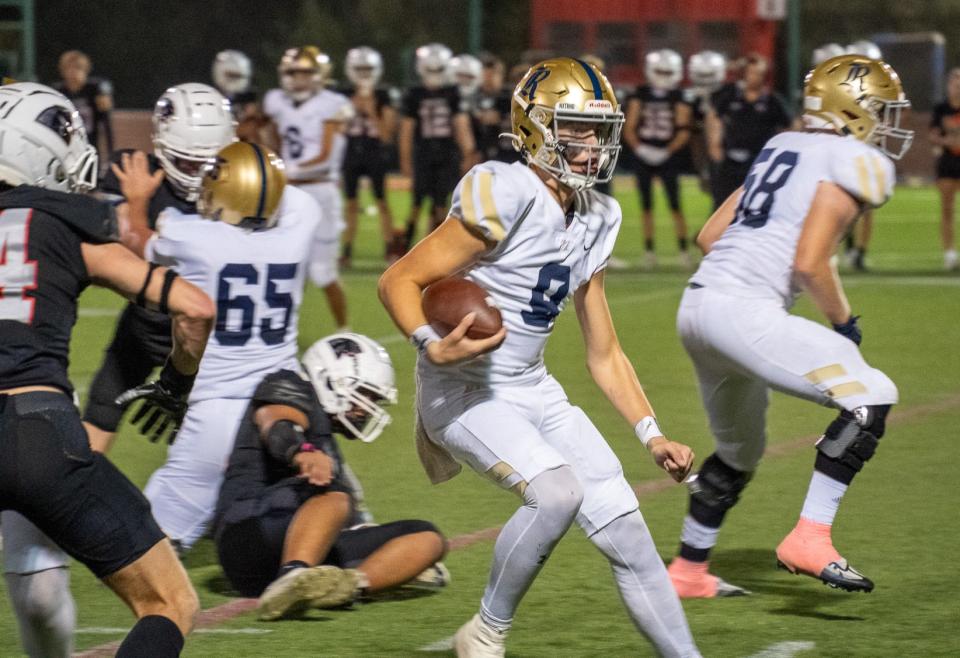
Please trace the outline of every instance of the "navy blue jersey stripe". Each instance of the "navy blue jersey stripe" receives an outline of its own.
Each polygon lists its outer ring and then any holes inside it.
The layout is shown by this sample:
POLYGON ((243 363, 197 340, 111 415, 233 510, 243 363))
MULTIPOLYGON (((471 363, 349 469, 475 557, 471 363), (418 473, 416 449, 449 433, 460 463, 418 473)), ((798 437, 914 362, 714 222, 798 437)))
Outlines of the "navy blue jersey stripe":
POLYGON ((256 214, 256 218, 261 218, 265 205, 267 193, 267 172, 264 157, 261 148, 254 144, 251 145, 257 157, 260 171, 260 191, 256 214))
POLYGON ((596 100, 603 100, 602 91, 599 79, 591 66, 582 60, 576 59, 577 62, 585 69, 592 84, 596 100))

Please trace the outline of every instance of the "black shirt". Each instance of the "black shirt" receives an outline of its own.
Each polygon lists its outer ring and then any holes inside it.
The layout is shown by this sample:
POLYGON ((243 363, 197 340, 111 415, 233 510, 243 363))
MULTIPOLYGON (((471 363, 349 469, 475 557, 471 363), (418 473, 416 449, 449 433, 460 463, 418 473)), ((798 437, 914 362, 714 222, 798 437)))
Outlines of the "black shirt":
POLYGON ((39 385, 56 386, 69 394, 73 391, 67 375, 70 335, 77 316, 77 299, 90 282, 82 256, 81 243, 88 242, 99 244, 115 240, 116 219, 111 206, 88 196, 51 191, 29 186, 19 186, 0 193, 0 241, 5 262, 0 268, 0 388, 39 385))
POLYGON ((711 96, 711 104, 724 126, 723 148, 727 159, 740 163, 748 163, 752 161, 770 138, 780 131, 788 128, 792 119, 785 101, 778 94, 765 90, 752 103, 746 100, 742 87, 736 83, 727 83, 711 96))
MULTIPOLYGON (((930 127, 939 130, 944 137, 960 138, 960 107, 955 107, 950 105, 949 101, 946 100, 934 107, 930 127)), ((944 148, 944 156, 954 158, 960 158, 960 146, 951 148, 944 148)))
POLYGON ((678 89, 670 90, 661 90, 648 85, 643 85, 628 99, 628 103, 632 101, 637 101, 641 104, 640 117, 637 126, 637 137, 641 143, 659 148, 664 148, 673 140, 677 132, 677 105, 684 102, 682 91, 678 89))
POLYGON ((458 89, 454 86, 446 86, 434 89, 419 86, 409 89, 403 103, 404 115, 415 120, 414 147, 416 151, 426 151, 449 150, 456 147, 453 122, 455 115, 463 110, 458 89))
POLYGON ((102 111, 97 107, 96 98, 104 95, 108 96, 112 95, 112 84, 106 79, 90 76, 82 88, 76 91, 68 90, 62 80, 54 83, 52 87, 68 98, 75 106, 84 123, 89 142, 98 149, 99 127, 103 124, 106 140, 107 153, 113 150, 113 137, 109 111, 102 111))
POLYGON ((519 159, 519 154, 513 149, 511 141, 507 138, 500 138, 500 134, 512 132, 511 113, 511 91, 505 89, 490 93, 480 89, 475 96, 471 105, 471 120, 477 148, 481 155, 482 160, 497 160, 511 162, 519 159), (499 119, 495 122, 488 122, 483 119, 495 115, 499 119))

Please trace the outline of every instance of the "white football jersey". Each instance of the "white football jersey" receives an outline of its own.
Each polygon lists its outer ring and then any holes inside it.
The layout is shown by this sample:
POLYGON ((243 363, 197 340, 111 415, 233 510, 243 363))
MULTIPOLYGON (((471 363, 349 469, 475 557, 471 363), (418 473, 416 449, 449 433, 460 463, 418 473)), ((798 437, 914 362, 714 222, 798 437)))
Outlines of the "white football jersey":
POLYGON ((770 139, 754 161, 744 184, 744 192, 733 221, 714 244, 691 279, 693 283, 749 297, 771 297, 791 306, 799 290, 794 280, 793 263, 803 224, 812 204, 819 181, 835 183, 867 207, 880 207, 891 197, 895 180, 894 163, 877 149, 852 137, 821 133, 785 132, 770 139))
POLYGON ((578 195, 568 223, 564 212, 537 175, 521 162, 512 164, 490 161, 472 168, 454 190, 449 221, 460 221, 497 245, 464 275, 485 289, 501 311, 508 336, 496 351, 462 364, 451 366, 436 366, 421 358, 421 376, 456 372, 462 377, 479 383, 516 385, 537 382, 547 375, 542 356, 556 317, 576 290, 607 265, 619 230, 621 215, 619 204, 609 196, 591 189, 578 195))
POLYGON ((257 384, 269 373, 281 368, 297 369, 298 318, 312 241, 319 219, 319 210, 311 195, 287 185, 281 199, 278 223, 269 230, 250 231, 226 223, 208 220, 194 214, 186 215, 174 208, 168 208, 159 216, 156 233, 147 246, 147 260, 174 268, 180 276, 202 289, 217 305, 216 323, 209 339, 189 401, 193 402, 214 398, 249 398, 257 384))
MULTIPOLYGON (((275 122, 282 141, 281 155, 285 162, 291 164, 291 180, 295 183, 297 178, 296 165, 320 155, 323 143, 324 123, 328 121, 345 121, 350 119, 354 112, 352 102, 345 96, 327 89, 323 89, 301 103, 296 102, 280 89, 271 89, 263 98, 263 112, 275 122)), ((338 180, 346 150, 346 138, 341 132, 334 140, 331 153, 322 167, 312 174, 305 172, 304 178, 313 178, 320 174, 332 181, 338 180)))

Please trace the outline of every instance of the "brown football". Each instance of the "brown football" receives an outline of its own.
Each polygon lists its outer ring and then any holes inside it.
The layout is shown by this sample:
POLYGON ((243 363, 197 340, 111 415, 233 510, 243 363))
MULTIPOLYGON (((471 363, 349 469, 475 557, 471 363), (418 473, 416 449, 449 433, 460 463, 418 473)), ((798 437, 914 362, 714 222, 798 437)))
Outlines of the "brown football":
POLYGON ((452 277, 435 282, 425 290, 422 299, 422 308, 429 323, 441 336, 445 336, 458 325, 469 312, 476 312, 476 318, 467 333, 468 338, 479 339, 487 338, 497 333, 502 325, 502 316, 489 294, 480 286, 466 279, 452 277))

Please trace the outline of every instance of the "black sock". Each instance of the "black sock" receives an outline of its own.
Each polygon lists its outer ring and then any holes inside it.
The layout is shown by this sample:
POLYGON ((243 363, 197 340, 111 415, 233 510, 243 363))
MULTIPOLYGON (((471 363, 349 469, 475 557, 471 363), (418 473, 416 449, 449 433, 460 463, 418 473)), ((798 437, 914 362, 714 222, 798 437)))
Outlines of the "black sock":
POLYGON ((683 252, 687 251, 688 247, 688 240, 686 237, 678 238, 678 246, 680 251, 683 252))
POLYGON ((291 571, 302 568, 309 568, 310 565, 305 562, 297 560, 293 560, 285 563, 279 569, 277 577, 279 578, 285 575, 291 571))
POLYGON ((184 645, 184 637, 175 623, 167 617, 156 615, 149 615, 139 619, 123 641, 116 654, 117 658, 142 658, 148 656, 152 658, 174 658, 179 657, 184 645))
POLYGON ((645 239, 645 247, 646 251, 650 252, 654 251, 654 241, 651 237, 651 239, 645 239))
POLYGON ((692 562, 706 562, 709 558, 711 548, 695 548, 681 541, 679 553, 680 557, 692 562))

